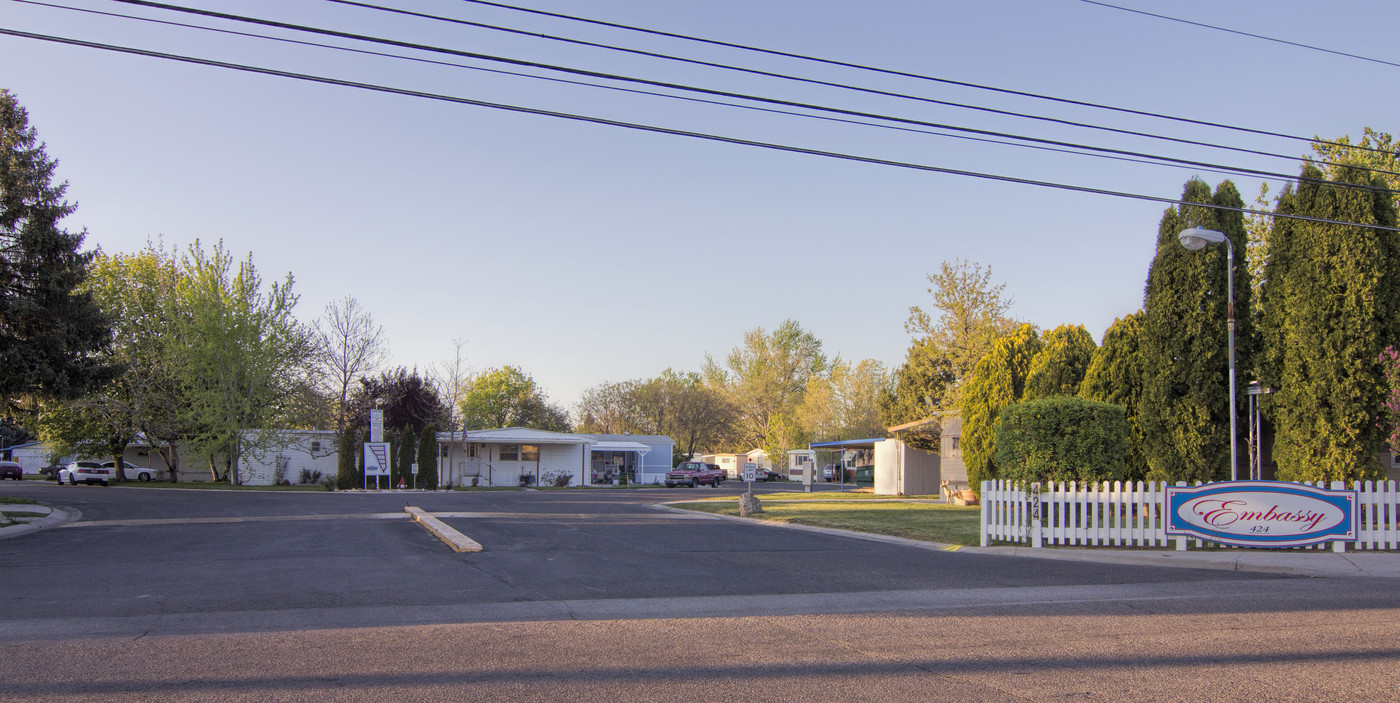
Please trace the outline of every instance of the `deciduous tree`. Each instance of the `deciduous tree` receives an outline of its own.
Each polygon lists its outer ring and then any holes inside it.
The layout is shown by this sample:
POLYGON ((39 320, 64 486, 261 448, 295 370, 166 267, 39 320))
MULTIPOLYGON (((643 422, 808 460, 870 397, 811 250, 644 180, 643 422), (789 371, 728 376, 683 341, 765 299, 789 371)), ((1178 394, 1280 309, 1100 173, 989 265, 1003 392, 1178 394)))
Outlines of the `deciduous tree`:
POLYGON ((956 408, 960 385, 978 361, 989 351, 996 340, 1014 330, 1019 324, 1007 315, 1013 300, 1004 296, 1005 284, 993 284, 991 269, 974 262, 960 259, 950 262, 942 262, 939 273, 928 275, 931 286, 928 291, 935 301, 931 312, 916 306, 910 307, 905 329, 917 340, 923 339, 929 346, 927 351, 935 351, 945 359, 955 380, 953 384, 930 390, 939 390, 942 395, 934 400, 939 408, 956 408))
POLYGON ((388 347, 382 328, 354 297, 346 296, 327 305, 321 318, 313 328, 318 360, 327 390, 336 400, 336 430, 341 430, 346 426, 350 395, 357 379, 374 374, 388 357, 388 347))
POLYGON ((474 377, 462 401, 461 408, 465 429, 486 429, 504 427, 522 427, 567 433, 571 428, 568 412, 549 401, 548 397, 531 376, 513 365, 501 368, 489 370, 474 377))
POLYGON ((776 415, 785 415, 790 423, 810 381, 827 371, 827 362, 819 340, 793 320, 787 320, 770 334, 762 328, 749 329, 742 345, 733 348, 722 366, 707 355, 702 371, 706 385, 721 392, 737 413, 731 448, 743 451, 762 446, 770 436, 780 436, 782 432, 771 434, 769 426, 776 415))

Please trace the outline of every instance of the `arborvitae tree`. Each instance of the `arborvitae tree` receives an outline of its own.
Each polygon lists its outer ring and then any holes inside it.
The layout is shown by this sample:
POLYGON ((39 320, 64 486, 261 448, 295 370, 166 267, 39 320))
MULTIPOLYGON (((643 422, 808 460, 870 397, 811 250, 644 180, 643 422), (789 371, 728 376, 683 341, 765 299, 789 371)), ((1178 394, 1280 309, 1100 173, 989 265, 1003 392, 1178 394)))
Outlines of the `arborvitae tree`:
POLYGON ((357 433, 347 426, 341 433, 338 455, 336 485, 339 490, 346 490, 362 487, 361 477, 356 470, 356 456, 360 451, 360 447, 357 441, 357 433))
POLYGON ((72 400, 115 377, 117 370, 96 352, 107 346, 111 336, 108 321, 89 293, 75 293, 85 279, 92 254, 78 252, 86 232, 70 233, 60 228, 59 221, 76 210, 76 206, 64 200, 67 183, 52 184, 57 162, 49 158, 25 112, 11 93, 0 88, 0 412, 35 409, 34 400, 72 400))
POLYGON ((1032 361, 1026 381, 1024 400, 1043 398, 1078 395, 1079 389, 1097 346, 1092 336, 1082 325, 1065 324, 1045 333, 1042 337, 1045 347, 1032 361))
POLYGON ((1014 403, 1022 397, 1031 362, 1044 346, 1033 325, 1025 324, 993 345, 993 349, 979 360, 965 381, 960 403, 962 427, 961 446, 970 486, 975 491, 980 491, 980 481, 998 478, 995 463, 995 433, 1002 409, 1014 403))
MULTIPOLYGON (((1386 397, 1381 352, 1400 337, 1400 234, 1361 226, 1345 226, 1276 218, 1270 237, 1270 257, 1261 289, 1265 347, 1260 380, 1276 391, 1264 403, 1276 429, 1273 453, 1281 480, 1363 480, 1384 476, 1376 456, 1384 447, 1385 433, 1377 423, 1386 397)), ((1341 169, 1330 184, 1319 169, 1305 166, 1297 190, 1282 194, 1277 211, 1322 219, 1395 227, 1397 214, 1387 193, 1363 187, 1384 187, 1383 182, 1357 169, 1341 169)))
POLYGON ((408 487, 414 487, 414 478, 410 467, 415 461, 417 440, 412 428, 407 428, 399 436, 396 449, 394 470, 393 485, 397 487, 401 481, 408 487))
MULTIPOLYGON (((1241 212, 1186 205, 1167 209, 1160 223, 1156 253, 1148 275, 1139 345, 1143 374, 1143 394, 1139 410, 1150 479, 1172 481, 1208 481, 1226 479, 1231 475, 1230 464, 1226 246, 1214 244, 1197 251, 1188 250, 1178 241, 1181 230, 1196 227, 1223 232, 1234 246, 1234 285, 1237 370, 1251 369, 1254 346, 1251 318, 1251 280, 1245 260, 1246 232, 1241 212)), ((1207 203, 1230 208, 1243 208, 1243 202, 1231 181, 1222 182, 1213 195, 1204 181, 1194 180, 1187 182, 1181 199, 1188 203, 1207 203)), ((1237 376, 1237 417, 1243 418, 1245 381, 1237 376)), ((1239 447, 1245 447, 1246 422, 1238 422, 1239 447)))
POLYGON ((1140 419, 1138 415, 1143 391, 1143 374, 1141 358, 1138 349, 1143 313, 1139 311, 1115 321, 1105 333, 1103 343, 1094 354, 1080 388, 1080 396, 1087 399, 1116 404, 1124 408, 1128 425, 1128 446, 1125 464, 1125 478, 1130 481, 1142 480, 1146 477, 1147 467, 1143 446, 1144 439, 1140 419))
POLYGON ((438 478, 437 467, 438 449, 435 424, 429 423, 422 431, 419 440, 417 455, 419 467, 418 482, 419 487, 429 490, 436 490, 438 486, 438 478))

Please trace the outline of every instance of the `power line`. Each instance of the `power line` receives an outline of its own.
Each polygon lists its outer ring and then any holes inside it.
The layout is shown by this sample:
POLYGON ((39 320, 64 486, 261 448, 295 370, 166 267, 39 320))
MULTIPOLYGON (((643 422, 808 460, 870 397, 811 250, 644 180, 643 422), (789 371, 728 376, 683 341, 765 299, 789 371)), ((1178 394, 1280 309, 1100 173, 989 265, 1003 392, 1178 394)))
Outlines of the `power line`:
MULTIPOLYGON (((169 10, 178 12, 399 47, 585 76, 777 105, 938 129, 946 129, 985 136, 1012 139, 1038 144, 1146 159, 1214 170, 1226 170, 1240 174, 1296 181, 1300 177, 1288 174, 1104 147, 927 121, 732 92, 542 63, 354 33, 143 0, 114 0, 123 3, 169 10)), ((1346 183, 1347 187, 1365 190, 1378 190, 1374 186, 1346 183)), ((1387 171, 1376 171, 1392 175, 1400 174, 1387 171)))
POLYGON ((489 0, 460 0, 470 3, 577 22, 757 53, 939 83, 1071 105, 1247 133, 1329 146, 1347 147, 1388 154, 1387 150, 1365 147, 1265 130, 1084 101, 998 87, 831 59, 652 29, 513 5, 489 0))
MULTIPOLYGON (((1117 134, 1211 148, 1295 161, 1297 156, 1269 152, 1090 123, 927 97, 769 71, 578 39, 391 7, 353 0, 325 0, 332 3, 482 29, 588 47, 724 70, 863 93, 1056 124, 1117 134)), ((116 0, 141 5, 156 5, 146 0, 116 0)))
POLYGON ((1167 204, 1182 207, 1193 207, 1317 223, 1359 227, 1400 232, 1400 227, 1366 224, 1194 202, 1107 189, 956 169, 808 148, 629 122, 599 117, 506 104, 282 70, 167 53, 0 27, 0 34, 48 42, 102 50, 330 85, 547 117, 653 133, 685 137, 749 147, 928 172, 1167 204))
POLYGON ((1116 10, 1223 32, 1320 52, 1395 67, 1400 67, 1400 63, 1393 62, 1306 44, 1200 22, 1183 19, 1094 0, 1080 0, 1086 3, 1116 10))
MULTIPOLYGON (((699 98, 505 70, 439 60, 269 35, 92 9, 75 7, 33 0, 12 0, 19 3, 168 26, 205 31, 241 37, 259 39, 294 45, 341 51, 355 54, 395 59, 426 64, 598 89, 730 108, 844 124, 1041 151, 1154 166, 1176 167, 1176 165, 1147 159, 1088 152, 1078 150, 902 126, 699 98)), ((1231 168, 1203 168, 1204 171, 1224 175, 1250 175, 1231 168)))

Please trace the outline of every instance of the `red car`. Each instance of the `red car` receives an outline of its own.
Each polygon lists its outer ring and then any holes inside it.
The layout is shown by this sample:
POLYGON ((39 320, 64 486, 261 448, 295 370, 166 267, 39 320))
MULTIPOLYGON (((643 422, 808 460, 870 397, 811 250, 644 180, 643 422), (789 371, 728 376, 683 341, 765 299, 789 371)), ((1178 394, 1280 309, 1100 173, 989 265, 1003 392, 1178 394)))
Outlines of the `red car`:
POLYGON ((700 462, 683 462, 674 469, 666 474, 665 481, 666 487, 674 487, 680 485, 687 485, 692 488, 698 485, 708 485, 718 488, 724 480, 725 474, 717 465, 707 464, 700 462))

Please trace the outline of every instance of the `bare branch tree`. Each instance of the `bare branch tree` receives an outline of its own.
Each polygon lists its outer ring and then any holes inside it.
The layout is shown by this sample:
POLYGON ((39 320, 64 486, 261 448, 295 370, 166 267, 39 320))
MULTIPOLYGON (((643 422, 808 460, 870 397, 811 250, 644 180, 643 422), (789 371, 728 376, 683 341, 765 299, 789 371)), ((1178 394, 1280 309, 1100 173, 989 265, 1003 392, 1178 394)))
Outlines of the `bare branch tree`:
POLYGON ((382 328, 354 297, 346 296, 327 305, 321 319, 316 322, 314 330, 329 392, 338 398, 337 409, 337 432, 343 432, 346 422, 346 407, 352 384, 359 378, 373 374, 388 360, 389 352, 382 328))
POLYGON ((448 406, 451 418, 451 426, 447 429, 454 431, 461 428, 461 409, 460 404, 466 393, 471 381, 472 375, 466 361, 463 350, 468 341, 459 339, 453 339, 454 353, 452 360, 429 365, 426 372, 429 381, 436 389, 444 404, 448 406))

